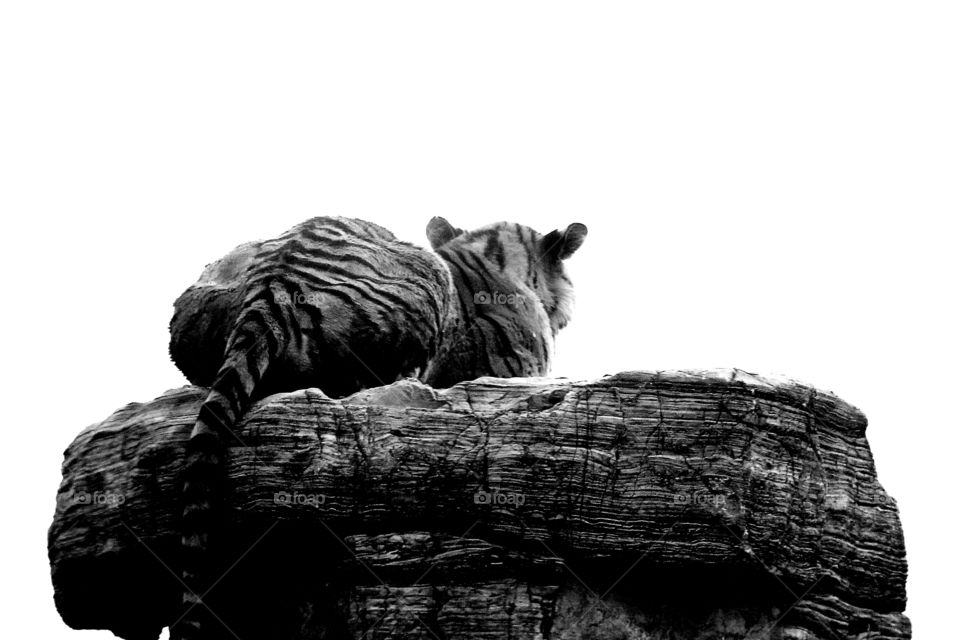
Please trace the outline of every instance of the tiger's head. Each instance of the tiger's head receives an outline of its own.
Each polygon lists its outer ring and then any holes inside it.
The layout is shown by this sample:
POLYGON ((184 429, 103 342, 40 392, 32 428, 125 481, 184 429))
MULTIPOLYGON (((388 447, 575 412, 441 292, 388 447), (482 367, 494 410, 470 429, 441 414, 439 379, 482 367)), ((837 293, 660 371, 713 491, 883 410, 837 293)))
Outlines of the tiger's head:
POLYGON ((572 312, 574 295, 572 283, 564 268, 564 261, 573 255, 582 245, 587 234, 587 227, 580 223, 572 223, 564 229, 541 234, 529 227, 509 222, 499 222, 468 232, 455 227, 442 217, 434 217, 427 225, 427 236, 433 248, 446 258, 454 254, 475 256, 476 261, 464 260, 462 267, 469 270, 476 283, 475 291, 491 295, 517 293, 537 296, 548 317, 551 330, 554 335, 569 322, 572 312), (514 288, 506 292, 497 291, 498 283, 514 288))

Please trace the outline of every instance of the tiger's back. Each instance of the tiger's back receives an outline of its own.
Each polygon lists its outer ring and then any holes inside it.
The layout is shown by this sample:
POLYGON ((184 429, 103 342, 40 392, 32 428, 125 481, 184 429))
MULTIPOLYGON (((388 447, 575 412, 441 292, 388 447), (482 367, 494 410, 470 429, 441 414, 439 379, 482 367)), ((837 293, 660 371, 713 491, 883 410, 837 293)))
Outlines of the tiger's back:
POLYGON ((411 244, 398 241, 385 229, 357 221, 329 219, 310 223, 285 242, 259 286, 281 287, 289 319, 285 326, 292 334, 277 366, 264 380, 264 392, 316 386, 335 397, 350 394, 358 389, 389 383, 400 377, 417 375, 437 352, 452 304, 452 288, 448 270, 438 257, 411 244))
POLYGON ((274 323, 283 347, 257 386, 256 396, 308 387, 317 387, 335 398, 364 388, 388 383, 422 370, 437 350, 451 306, 453 288, 448 269, 437 256, 414 245, 397 240, 389 231, 373 223, 343 218, 313 218, 259 247, 244 278, 243 310, 259 307, 274 323))

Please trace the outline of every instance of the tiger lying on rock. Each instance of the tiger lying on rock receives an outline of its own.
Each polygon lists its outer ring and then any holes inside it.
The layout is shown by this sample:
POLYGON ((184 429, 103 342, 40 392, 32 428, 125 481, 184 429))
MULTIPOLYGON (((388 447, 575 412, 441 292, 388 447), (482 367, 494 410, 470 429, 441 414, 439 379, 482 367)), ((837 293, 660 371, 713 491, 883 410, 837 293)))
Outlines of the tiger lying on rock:
POLYGON ((239 419, 255 399, 274 393, 315 386, 335 398, 412 375, 437 388, 484 376, 540 376, 548 374, 555 335, 570 319, 574 290, 562 263, 582 245, 588 229, 578 222, 543 235, 527 227, 503 221, 467 233, 438 217, 429 222, 426 233, 435 253, 401 241, 379 225, 355 219, 320 217, 301 223, 274 240, 240 246, 218 264, 242 283, 232 307, 208 318, 173 318, 171 355, 191 383, 211 387, 189 439, 183 489, 184 505, 182 527, 184 613, 172 629, 172 638, 207 638, 221 635, 216 615, 201 599, 216 580, 211 556, 220 535, 224 452, 239 419), (211 328, 187 342, 173 327, 195 321, 211 328))

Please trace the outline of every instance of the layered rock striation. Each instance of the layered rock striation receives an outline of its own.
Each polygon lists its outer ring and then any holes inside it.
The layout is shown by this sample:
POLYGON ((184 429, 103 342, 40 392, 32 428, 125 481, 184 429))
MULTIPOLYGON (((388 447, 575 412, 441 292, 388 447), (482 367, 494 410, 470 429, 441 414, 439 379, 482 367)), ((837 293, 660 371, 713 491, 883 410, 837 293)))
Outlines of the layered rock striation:
MULTIPOLYGON (((224 638, 511 638, 515 639, 910 638, 905 609, 906 553, 896 505, 879 484, 865 433, 867 421, 859 411, 835 396, 795 382, 732 372, 628 372, 585 383, 554 379, 481 379, 439 391, 408 380, 336 400, 310 389, 267 397, 248 411, 229 450, 227 496, 230 544, 223 557, 223 576, 206 599, 222 623, 224 638)), ((67 449, 49 547, 56 603, 65 623, 76 629, 105 628, 126 639, 154 638, 178 616, 180 477, 186 440, 206 390, 184 386, 147 403, 129 405, 82 432, 67 449)))

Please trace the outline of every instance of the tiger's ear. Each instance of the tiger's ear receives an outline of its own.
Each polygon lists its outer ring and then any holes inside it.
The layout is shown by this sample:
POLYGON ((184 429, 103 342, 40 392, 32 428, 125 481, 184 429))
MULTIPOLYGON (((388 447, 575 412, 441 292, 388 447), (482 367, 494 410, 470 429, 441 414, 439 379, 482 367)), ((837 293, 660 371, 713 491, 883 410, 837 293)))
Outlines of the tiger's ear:
POLYGON ((543 255, 552 257, 558 260, 565 260, 574 254, 582 245, 587 234, 587 227, 580 223, 572 223, 562 233, 558 230, 551 231, 540 240, 540 247, 543 255))
POLYGON ((431 245, 434 249, 438 249, 454 238, 462 234, 463 230, 452 226, 445 218, 437 216, 432 218, 427 225, 426 232, 427 237, 431 245))

